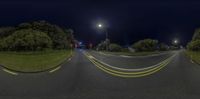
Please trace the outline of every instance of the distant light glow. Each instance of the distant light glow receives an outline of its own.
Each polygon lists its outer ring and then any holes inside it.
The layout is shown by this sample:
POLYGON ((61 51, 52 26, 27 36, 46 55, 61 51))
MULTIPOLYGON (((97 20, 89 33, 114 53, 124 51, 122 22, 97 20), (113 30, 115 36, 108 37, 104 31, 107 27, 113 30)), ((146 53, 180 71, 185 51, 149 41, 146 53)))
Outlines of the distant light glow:
POLYGON ((98 24, 98 27, 101 28, 102 26, 102 24, 98 24))
POLYGON ((178 44, 178 40, 176 39, 172 42, 174 42, 174 44, 178 44))
POLYGON ((79 45, 82 45, 82 42, 79 42, 79 45))

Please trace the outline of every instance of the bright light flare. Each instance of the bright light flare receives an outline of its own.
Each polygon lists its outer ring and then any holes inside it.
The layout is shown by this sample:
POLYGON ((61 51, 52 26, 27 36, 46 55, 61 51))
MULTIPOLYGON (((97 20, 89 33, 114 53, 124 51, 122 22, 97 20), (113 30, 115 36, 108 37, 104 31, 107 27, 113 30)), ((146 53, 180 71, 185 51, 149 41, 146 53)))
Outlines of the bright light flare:
POLYGON ((178 40, 176 39, 172 42, 174 42, 174 44, 178 44, 178 40))
POLYGON ((102 28, 102 24, 98 24, 98 27, 101 28, 102 28))

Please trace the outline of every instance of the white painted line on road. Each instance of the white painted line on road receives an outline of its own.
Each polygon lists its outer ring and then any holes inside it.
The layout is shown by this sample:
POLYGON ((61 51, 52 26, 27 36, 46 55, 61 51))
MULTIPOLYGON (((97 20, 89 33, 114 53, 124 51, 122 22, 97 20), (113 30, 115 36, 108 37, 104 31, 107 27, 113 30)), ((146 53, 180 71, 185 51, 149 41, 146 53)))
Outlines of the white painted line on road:
POLYGON ((10 74, 14 75, 18 75, 18 73, 16 73, 4 68, 3 71, 4 71, 10 74))
POLYGON ((62 67, 60 66, 48 72, 51 73, 52 73, 60 69, 62 67))
POLYGON ((97 53, 107 56, 114 56, 118 57, 131 58, 141 58, 152 57, 159 56, 167 54, 174 53, 174 51, 169 51, 171 52, 165 52, 157 53, 150 55, 139 56, 135 55, 137 56, 125 55, 119 55, 109 54, 102 52, 97 52, 97 53))
POLYGON ((70 58, 67 60, 70 61, 72 59, 70 58))
POLYGON ((114 56, 112 54, 108 54, 103 52, 97 52, 99 53, 106 56, 114 56))
POLYGON ((122 57, 128 58, 132 58, 132 56, 120 55, 122 57))
MULTIPOLYGON (((150 55, 146 55, 142 56, 144 55, 139 56, 135 55, 137 56, 124 55, 119 55, 120 57, 131 58, 143 58, 152 57, 159 56, 172 53, 173 52, 162 52, 164 53, 160 52, 162 53, 158 53, 150 55)), ((117 56, 117 55, 116 54, 116 56, 117 56)))
POLYGON ((192 64, 193 63, 194 65, 194 62, 191 58, 190 60, 192 64))
POLYGON ((90 55, 87 57, 94 59, 94 57, 90 55))

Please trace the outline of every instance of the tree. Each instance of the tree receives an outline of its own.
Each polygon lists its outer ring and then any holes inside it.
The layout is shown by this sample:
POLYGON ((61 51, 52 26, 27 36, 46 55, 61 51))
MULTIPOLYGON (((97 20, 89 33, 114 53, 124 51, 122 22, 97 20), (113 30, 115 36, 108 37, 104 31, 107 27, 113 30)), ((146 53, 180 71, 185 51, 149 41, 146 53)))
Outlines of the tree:
POLYGON ((198 40, 200 39, 200 28, 196 29, 195 31, 192 39, 193 41, 198 40))
POLYGON ((158 40, 148 39, 143 39, 145 40, 141 40, 133 44, 132 47, 133 48, 137 51, 155 51, 158 43, 158 40))
POLYGON ((30 29, 23 29, 16 31, 11 35, 10 35, 7 37, 1 40, 2 41, 0 45, 2 46, 0 48, 3 50, 11 50, 20 51, 24 50, 22 51, 33 50, 42 50, 46 48, 51 48, 52 44, 51 38, 45 33, 43 32, 30 29))
POLYGON ((187 44, 187 49, 189 50, 196 51, 200 51, 200 28, 199 28, 195 30, 192 40, 187 44))
POLYGON ((196 51, 200 51, 200 38, 199 40, 195 40, 190 42, 191 43, 188 43, 187 47, 189 50, 196 51))
POLYGON ((67 35, 67 39, 69 42, 74 44, 75 43, 74 39, 75 41, 74 35, 74 31, 71 29, 65 29, 64 31, 67 35))
POLYGON ((53 46, 51 46, 55 49, 62 49, 69 48, 71 43, 74 39, 73 34, 73 30, 69 29, 64 29, 57 25, 51 24, 43 20, 41 21, 36 21, 28 23, 23 23, 19 25, 18 25, 17 29, 19 30, 20 29, 27 29, 31 28, 31 29, 43 32, 47 34, 52 40, 53 46))
POLYGON ((112 42, 109 46, 109 51, 116 52, 122 51, 122 47, 120 45, 113 43, 112 42))
POLYGON ((15 27, 1 27, 0 30, 0 38, 3 38, 8 36, 9 35, 10 35, 16 30, 15 27))
POLYGON ((21 29, 25 29, 32 28, 32 24, 28 23, 22 23, 18 25, 16 29, 18 30, 21 29))
POLYGON ((0 39, 0 51, 4 51, 7 50, 8 47, 5 41, 5 39, 0 39))
POLYGON ((159 50, 164 51, 169 50, 169 46, 168 45, 164 43, 160 43, 159 46, 158 44, 159 50))
POLYGON ((106 41, 101 41, 97 46, 97 50, 108 50, 109 48, 110 42, 110 40, 108 39, 104 40, 106 41), (107 47, 108 49, 106 49, 107 47))
POLYGON ((106 48, 106 44, 105 46, 104 41, 101 41, 97 46, 96 50, 99 50, 97 51, 101 50, 105 50, 106 48))
MULTIPOLYGON (((24 30, 29 30, 29 29, 33 31, 37 31, 43 33, 51 39, 51 45, 53 49, 64 49, 71 48, 71 44, 72 44, 76 43, 74 41, 73 30, 69 29, 65 29, 60 27, 60 26, 53 24, 51 24, 45 21, 35 21, 31 22, 27 22, 19 24, 17 27, 4 27, 0 28, 0 37, 1 45, 0 43, 1 48, 5 50, 6 49, 16 49, 12 47, 15 45, 11 44, 7 44, 11 42, 17 45, 22 44, 30 43, 30 46, 32 46, 33 41, 30 40, 36 36, 30 35, 28 34, 30 33, 26 33, 28 36, 29 40, 27 40, 27 42, 22 41, 25 39, 17 39, 14 37, 12 37, 16 32, 21 30, 25 32, 27 32, 24 30), (16 39, 16 42, 12 42, 13 40, 15 41, 16 39), (12 46, 7 46, 9 45, 14 45, 12 46)), ((26 35, 21 32, 22 34, 20 35, 26 35)), ((26 45, 19 45, 22 46, 28 46, 26 45)), ((17 47, 17 48, 22 49, 24 48, 21 48, 17 47)), ((19 35, 21 34, 16 34, 19 35)), ((43 35, 42 33, 41 35, 43 35)), ((37 35, 36 37, 38 37, 37 35)), ((29 46, 28 48, 30 48, 29 46)), ((45 43, 45 40, 44 41, 45 43)))
POLYGON ((107 51, 109 50, 110 40, 106 38, 106 40, 104 42, 105 47, 107 51))

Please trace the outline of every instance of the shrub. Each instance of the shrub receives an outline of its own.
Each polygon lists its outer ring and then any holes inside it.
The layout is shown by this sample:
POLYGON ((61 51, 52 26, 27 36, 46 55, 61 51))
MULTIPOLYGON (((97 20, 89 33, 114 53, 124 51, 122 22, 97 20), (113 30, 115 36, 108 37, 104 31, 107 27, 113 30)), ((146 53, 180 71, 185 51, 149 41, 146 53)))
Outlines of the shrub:
POLYGON ((199 28, 195 30, 192 40, 195 41, 196 40, 200 40, 200 28, 199 28))
POLYGON ((108 39, 104 40, 106 41, 101 41, 97 46, 96 50, 106 50, 106 47, 109 47, 110 43, 110 40, 108 39))
POLYGON ((0 38, 3 38, 8 36, 12 34, 15 30, 15 28, 13 27, 1 27, 0 30, 0 38))
POLYGON ((141 40, 133 44, 132 47, 133 48, 137 51, 155 51, 157 46, 158 42, 157 40, 149 39, 143 39, 145 40, 141 40))
POLYGON ((196 51, 200 51, 200 40, 193 40, 195 41, 190 41, 192 42, 188 43, 187 47, 189 50, 196 51))
POLYGON ((160 45, 158 46, 160 51, 165 51, 169 50, 169 46, 163 43, 160 43, 162 44, 158 44, 160 45))
POLYGON ((109 50, 115 52, 117 52, 122 51, 122 47, 120 45, 112 43, 112 44, 109 45, 109 50))
MULTIPOLYGON (((34 39, 38 39, 36 40, 39 41, 38 37, 44 42, 48 42, 50 40, 44 40, 45 37, 39 37, 40 36, 48 36, 48 39, 51 39, 51 47, 54 49, 64 49, 71 48, 70 45, 76 43, 74 42, 75 40, 73 34, 73 30, 69 29, 65 29, 60 27, 60 26, 53 24, 51 24, 45 21, 32 21, 34 22, 30 22, 22 23, 15 27, 1 27, 0 30, 0 50, 16 50, 19 48, 19 49, 36 50, 34 46, 34 48, 32 48, 34 44, 35 47, 35 43, 33 44, 34 41, 30 41, 34 39), (35 34, 31 34, 27 32, 25 31, 27 30, 29 30, 30 28, 30 31, 35 31, 39 32, 35 34), (20 35, 22 36, 26 35, 28 37, 24 38, 23 37, 19 37, 22 39, 18 39, 15 37, 12 36, 20 36, 20 35), (17 33, 17 35, 15 33, 20 31, 24 31, 24 32, 17 33), (31 39, 27 41, 26 42, 27 38, 31 39), (29 44, 29 45, 26 44, 30 43, 29 44), (19 47, 20 45, 22 47, 19 47), (34 38, 35 36, 36 38, 34 38), (17 45, 18 47, 16 47, 17 45), (23 34, 20 34, 21 33, 23 34), (26 48, 23 48, 24 47, 26 48)), ((45 48, 43 47, 39 47, 36 49, 45 48)), ((40 44, 42 43, 40 40, 40 43, 40 44)), ((42 45, 46 46, 45 44, 42 45)), ((39 46, 41 46, 40 45, 36 45, 39 46)))
POLYGON ((52 40, 53 45, 51 46, 55 49, 62 49, 69 48, 70 46, 70 42, 71 44, 74 39, 73 36, 73 30, 69 29, 64 29, 60 27, 57 25, 51 24, 45 21, 33 21, 35 22, 25 23, 21 23, 20 26, 19 24, 17 28, 18 30, 23 29, 31 29, 43 32, 47 34, 52 40))
POLYGON ((52 44, 52 40, 51 39, 48 35, 43 32, 38 31, 30 29, 23 29, 15 31, 12 35, 10 35, 7 37, 1 40, 2 42, 0 44, 0 48, 2 48, 4 50, 14 50, 18 51, 25 50, 42 50, 46 48, 51 48, 52 44))

